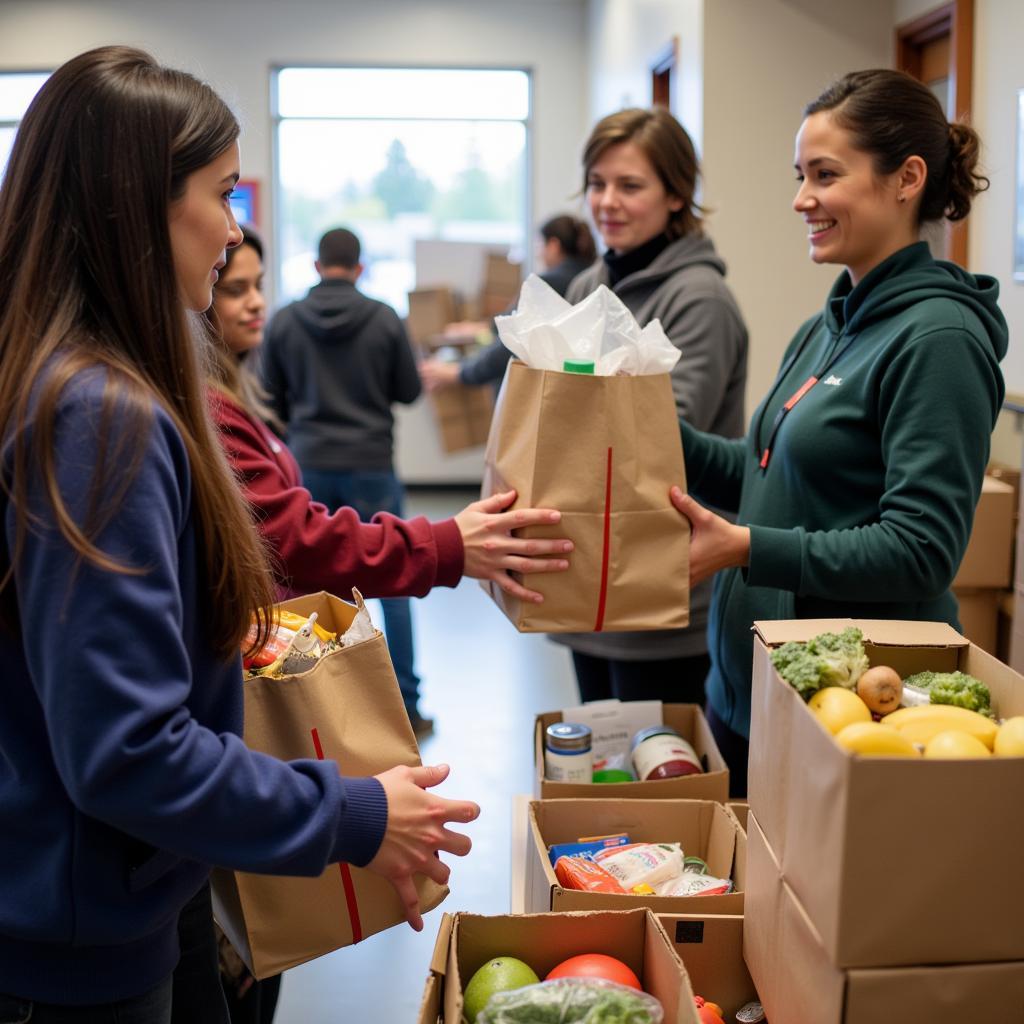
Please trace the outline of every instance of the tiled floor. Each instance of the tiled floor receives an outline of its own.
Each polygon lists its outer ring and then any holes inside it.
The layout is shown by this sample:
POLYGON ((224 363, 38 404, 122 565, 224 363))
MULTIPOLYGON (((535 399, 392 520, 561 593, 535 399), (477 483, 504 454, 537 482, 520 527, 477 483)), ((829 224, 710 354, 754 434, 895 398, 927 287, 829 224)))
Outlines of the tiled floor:
MULTIPOLYGON (((427 916, 422 934, 402 925, 286 973, 275 1024, 403 1024, 415 1021, 442 910, 468 910, 483 913, 503 913, 509 910, 511 796, 529 792, 532 784, 532 729, 535 713, 576 703, 577 693, 568 650, 538 635, 519 635, 474 581, 464 580, 456 590, 440 589, 414 604, 418 670, 423 680, 424 710, 437 720, 436 734, 420 745, 425 763, 451 763, 451 778, 439 791, 453 797, 473 799, 482 806, 481 818, 467 829, 475 846, 467 859, 453 858, 449 900, 427 916)), ((474 498, 473 494, 415 492, 410 496, 407 514, 425 514, 436 520, 457 511, 474 498)))

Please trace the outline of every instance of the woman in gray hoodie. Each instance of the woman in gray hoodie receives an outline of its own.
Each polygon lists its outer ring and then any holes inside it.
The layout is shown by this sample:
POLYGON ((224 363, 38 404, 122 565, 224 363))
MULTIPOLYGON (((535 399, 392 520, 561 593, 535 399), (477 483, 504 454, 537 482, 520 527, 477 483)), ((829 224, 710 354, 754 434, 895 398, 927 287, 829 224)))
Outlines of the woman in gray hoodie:
MULTIPOLYGON (((664 108, 623 110, 603 118, 592 131, 583 153, 584 189, 593 220, 607 248, 604 257, 574 279, 565 297, 576 304, 604 283, 633 313, 641 327, 657 318, 682 355, 670 375, 679 416, 700 429, 730 437, 741 437, 745 429, 744 402, 748 335, 738 306, 724 279, 725 265, 703 230, 700 207, 695 198, 699 167, 693 143, 681 125, 664 108)), ((551 638, 571 647, 582 699, 660 699, 667 702, 704 702, 704 684, 709 668, 706 630, 710 590, 706 583, 691 593, 690 625, 687 629, 616 633, 562 634, 551 638)))

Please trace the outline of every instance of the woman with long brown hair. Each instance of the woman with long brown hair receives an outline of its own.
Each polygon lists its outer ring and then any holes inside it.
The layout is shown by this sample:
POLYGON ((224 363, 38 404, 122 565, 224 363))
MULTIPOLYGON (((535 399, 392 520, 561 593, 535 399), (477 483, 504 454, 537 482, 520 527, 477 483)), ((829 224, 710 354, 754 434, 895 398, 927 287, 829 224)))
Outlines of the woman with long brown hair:
MULTIPOLYGON (((447 775, 447 768, 393 769, 373 779, 342 778, 333 762, 282 762, 249 751, 242 743, 239 647, 255 614, 264 623, 274 590, 265 555, 205 412, 199 313, 208 307, 225 251, 241 239, 228 202, 238 174, 237 121, 210 88, 132 48, 108 47, 84 53, 56 70, 30 105, 14 143, 0 197, 0 424, 4 539, 0 577, 0 656, 6 669, 0 735, 0 1020, 169 1022, 180 913, 189 906, 189 944, 201 925, 212 935, 206 884, 210 865, 270 873, 318 875, 332 860, 364 865, 388 878, 405 901, 410 924, 421 926, 411 874, 419 870, 444 883, 449 871, 433 854, 468 852, 469 839, 445 828, 445 821, 472 821, 477 806, 426 793, 447 775)), ((215 972, 207 995, 212 1008, 220 999, 215 972)))

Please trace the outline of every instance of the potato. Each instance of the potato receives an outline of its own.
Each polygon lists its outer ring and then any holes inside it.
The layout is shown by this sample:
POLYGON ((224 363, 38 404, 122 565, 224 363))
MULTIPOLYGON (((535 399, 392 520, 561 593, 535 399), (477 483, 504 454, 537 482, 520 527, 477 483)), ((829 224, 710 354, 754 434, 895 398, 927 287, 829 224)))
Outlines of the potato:
POLYGON ((893 668, 886 666, 875 666, 865 671, 859 678, 856 685, 857 694, 872 712, 883 715, 895 710, 900 706, 903 687, 901 677, 893 668))

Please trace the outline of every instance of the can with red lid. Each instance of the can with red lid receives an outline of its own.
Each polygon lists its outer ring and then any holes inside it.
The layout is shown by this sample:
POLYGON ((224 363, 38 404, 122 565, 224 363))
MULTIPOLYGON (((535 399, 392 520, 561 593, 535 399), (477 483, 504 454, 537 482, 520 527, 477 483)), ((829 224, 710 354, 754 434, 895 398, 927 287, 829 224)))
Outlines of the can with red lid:
POLYGON ((691 744, 670 726, 651 726, 639 731, 633 737, 631 751, 632 762, 638 781, 650 781, 679 777, 703 772, 700 760, 691 744))

